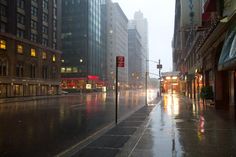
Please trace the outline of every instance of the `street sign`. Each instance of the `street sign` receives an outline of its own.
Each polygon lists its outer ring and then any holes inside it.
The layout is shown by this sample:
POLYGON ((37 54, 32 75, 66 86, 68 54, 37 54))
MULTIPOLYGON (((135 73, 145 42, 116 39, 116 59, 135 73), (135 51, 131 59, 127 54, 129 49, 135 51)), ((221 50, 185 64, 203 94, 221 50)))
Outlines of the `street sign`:
POLYGON ((119 67, 125 67, 125 60, 124 56, 116 56, 116 66, 119 67))
POLYGON ((162 69, 162 64, 157 64, 157 69, 162 69))
POLYGON ((116 90, 115 94, 116 92, 115 101, 115 122, 117 125, 118 119, 118 68, 121 67, 125 67, 125 57, 123 56, 116 56, 116 90))

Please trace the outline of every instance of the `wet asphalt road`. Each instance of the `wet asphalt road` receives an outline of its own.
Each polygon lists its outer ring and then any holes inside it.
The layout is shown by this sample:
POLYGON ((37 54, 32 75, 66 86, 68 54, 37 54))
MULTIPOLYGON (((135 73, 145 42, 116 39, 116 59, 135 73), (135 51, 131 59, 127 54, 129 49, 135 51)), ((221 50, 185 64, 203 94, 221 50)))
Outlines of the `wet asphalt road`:
MULTIPOLYGON (((0 104, 0 156, 14 157, 43 156, 43 157, 55 155, 84 139, 95 132, 111 123, 115 121, 115 97, 114 93, 90 93, 88 94, 80 94, 68 95, 56 98, 51 98, 31 101, 19 102, 0 104)), ((145 104, 145 93, 142 91, 121 91, 119 101, 119 111, 118 116, 121 117, 127 115, 132 111, 145 104)), ((148 99, 153 99, 154 97, 149 96, 148 99)))

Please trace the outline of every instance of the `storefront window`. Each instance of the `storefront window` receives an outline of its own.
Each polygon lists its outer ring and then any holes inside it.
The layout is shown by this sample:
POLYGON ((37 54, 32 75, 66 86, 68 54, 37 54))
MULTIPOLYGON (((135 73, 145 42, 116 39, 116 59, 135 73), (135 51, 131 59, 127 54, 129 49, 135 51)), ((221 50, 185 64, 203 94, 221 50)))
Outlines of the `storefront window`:
POLYGON ((77 67, 73 67, 73 72, 76 73, 78 72, 78 68, 77 67))
POLYGON ((29 92, 31 96, 36 96, 37 85, 29 85, 29 92))
POLYGON ((65 67, 61 67, 61 73, 65 73, 65 67))
POLYGON ((71 67, 67 67, 66 70, 66 72, 70 73, 71 71, 72 73, 72 68, 71 67))
POLYGON ((42 85, 41 88, 41 95, 47 95, 48 93, 48 86, 46 85, 42 85))
POLYGON ((13 86, 14 96, 23 96, 23 85, 17 85, 17 84, 13 86))

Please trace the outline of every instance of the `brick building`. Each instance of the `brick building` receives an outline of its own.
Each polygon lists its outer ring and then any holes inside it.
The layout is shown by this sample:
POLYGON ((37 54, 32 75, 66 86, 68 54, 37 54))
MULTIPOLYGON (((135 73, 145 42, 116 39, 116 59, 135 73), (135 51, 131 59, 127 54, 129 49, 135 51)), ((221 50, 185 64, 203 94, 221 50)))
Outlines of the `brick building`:
POLYGON ((59 51, 60 39, 60 0, 55 0, 51 1, 47 0, 1 0, 0 3, 0 73, 0 98, 23 96, 33 96, 54 94, 58 93, 60 81, 60 60, 61 52, 59 51))

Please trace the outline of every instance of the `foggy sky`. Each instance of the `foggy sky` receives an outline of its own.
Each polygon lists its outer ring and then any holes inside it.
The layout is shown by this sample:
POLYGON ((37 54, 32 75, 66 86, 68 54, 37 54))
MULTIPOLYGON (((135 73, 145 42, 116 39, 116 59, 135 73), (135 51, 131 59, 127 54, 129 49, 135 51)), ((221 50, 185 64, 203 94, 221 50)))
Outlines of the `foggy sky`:
MULTIPOLYGON (((149 29, 149 59, 151 60, 158 61, 160 58, 163 65, 162 73, 164 71, 171 71, 172 69, 172 42, 174 26, 174 17, 175 9, 174 11, 175 0, 113 0, 113 2, 118 2, 126 15, 129 19, 133 19, 134 12, 140 10, 144 13, 144 17, 148 19, 149 29)), ((158 70, 156 68, 156 64, 151 62, 149 64, 149 68, 150 72, 153 72, 158 73, 158 70)))

